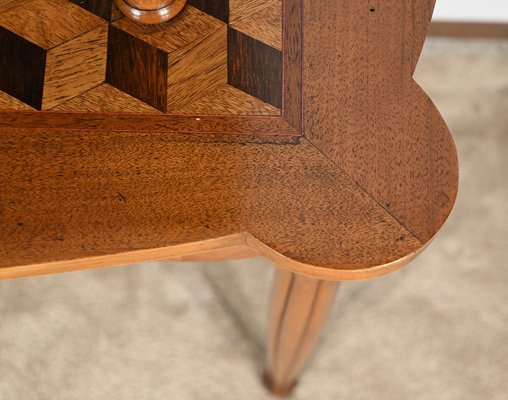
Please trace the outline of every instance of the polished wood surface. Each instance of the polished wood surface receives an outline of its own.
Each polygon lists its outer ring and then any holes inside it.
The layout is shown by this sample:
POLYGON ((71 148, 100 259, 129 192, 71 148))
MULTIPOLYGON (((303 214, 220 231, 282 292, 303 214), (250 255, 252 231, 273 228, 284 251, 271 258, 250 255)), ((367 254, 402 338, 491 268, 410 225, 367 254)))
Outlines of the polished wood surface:
POLYGON ((96 266, 95 258, 102 265, 124 263, 121 253, 138 253, 137 259, 149 256, 151 249, 160 249, 160 259, 189 254, 185 244, 189 243, 194 254, 210 241, 232 236, 275 261, 297 272, 339 279, 356 279, 384 274, 395 267, 392 263, 418 251, 422 244, 339 169, 303 138, 299 144, 274 144, 244 137, 195 135, 58 130, 48 131, 4 129, 0 141, 2 162, 0 170, 2 215, 0 234, 0 277, 30 275, 30 264, 35 272, 58 272, 64 263, 67 270, 96 266))
POLYGON ((431 18, 433 1, 419 0, 385 1, 376 8, 363 1, 341 2, 333 0, 306 3, 304 21, 305 31, 313 33, 304 35, 305 58, 304 79, 306 137, 371 196, 388 212, 422 242, 427 242, 445 221, 455 198, 457 181, 457 158, 453 140, 440 114, 424 92, 412 78, 431 18))
POLYGON ((279 396, 287 396, 292 390, 296 384, 298 376, 324 325, 335 298, 338 283, 308 278, 277 268, 274 280, 269 320, 269 329, 267 341, 267 356, 265 378, 265 383, 271 392, 279 396))
MULTIPOLYGON (((107 99, 108 108, 115 112, 134 113, 140 100, 146 104, 137 113, 204 115, 266 115, 281 116, 283 84, 291 75, 282 76, 282 22, 284 17, 287 23, 302 16, 290 11, 282 16, 282 0, 271 0, 262 7, 256 2, 234 3, 193 1, 169 24, 145 25, 121 16, 111 1, 27 0, 2 5, 0 16, 0 43, 7 51, 0 54, 0 98, 13 97, 27 105, 29 110, 83 112, 100 112, 104 107, 96 101, 98 93, 108 92, 107 84, 123 92, 119 100, 114 97, 107 99), (261 18, 260 13, 269 13, 270 18, 261 18), (206 106, 213 97, 213 107, 206 106)), ((0 111, 19 110, 11 101, 0 102, 0 111)), ((283 62, 290 66, 296 56, 294 52, 283 62)), ((301 97, 298 86, 289 97, 301 97)), ((133 6, 142 6, 145 2, 129 2, 133 6)), ((292 44, 287 42, 287 50, 292 49, 292 44)), ((156 6, 166 2, 155 1, 156 6)))
POLYGON ((164 25, 143 25, 121 16, 112 0, 101 2, 94 0, 11 0, 0 2, 0 48, 0 91, 0 280, 154 260, 212 260, 263 255, 278 265, 272 301, 265 382, 274 394, 285 395, 291 391, 331 307, 338 280, 371 279, 403 267, 427 247, 450 213, 457 193, 458 167, 454 142, 436 108, 412 77, 428 29, 433 0, 387 0, 383 2, 335 0, 190 0, 181 13, 164 25))
POLYGON ((144 24, 160 24, 166 22, 175 17, 180 13, 186 4, 186 0, 115 0, 116 4, 122 13, 134 21, 144 24))
MULTIPOLYGON (((362 279, 382 275, 406 264, 428 244, 450 212, 457 192, 457 161, 453 141, 434 105, 411 78, 431 16, 431 6, 424 0, 390 1, 378 8, 358 3, 327 1, 285 3, 282 9, 285 18, 282 91, 282 117, 244 117, 140 115, 135 121, 122 113, 99 114, 6 112, 0 114, 0 180, 5 190, 0 193, 2 207, 0 269, 3 278, 165 258, 177 258, 230 246, 230 240, 267 257, 293 272, 325 279, 362 279)), ((123 18, 110 25, 110 30, 121 29, 146 43, 164 36, 167 32, 135 25, 123 18)), ((230 2, 229 19, 244 19, 250 13, 241 9, 248 6, 255 16, 269 6, 254 0, 246 3, 230 2)), ((114 97, 113 85, 94 90, 98 102, 114 97)), ((201 10, 189 8, 186 12, 206 20, 201 10)), ((79 97, 70 100, 78 104, 94 104, 79 97)), ((169 51, 166 40, 155 53, 169 51)), ((17 105, 7 97, 4 103, 17 105)))

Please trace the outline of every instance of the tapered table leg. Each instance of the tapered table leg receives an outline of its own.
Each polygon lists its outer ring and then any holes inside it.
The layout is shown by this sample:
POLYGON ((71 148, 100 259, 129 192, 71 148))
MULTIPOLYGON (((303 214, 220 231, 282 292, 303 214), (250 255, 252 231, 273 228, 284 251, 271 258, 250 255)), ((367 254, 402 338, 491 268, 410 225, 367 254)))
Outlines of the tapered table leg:
POLYGON ((304 277, 277 267, 273 288, 269 321, 267 349, 267 362, 265 376, 265 384, 272 393, 281 396, 285 396, 289 394, 296 383, 297 377, 319 334, 326 320, 334 300, 338 283, 304 277))

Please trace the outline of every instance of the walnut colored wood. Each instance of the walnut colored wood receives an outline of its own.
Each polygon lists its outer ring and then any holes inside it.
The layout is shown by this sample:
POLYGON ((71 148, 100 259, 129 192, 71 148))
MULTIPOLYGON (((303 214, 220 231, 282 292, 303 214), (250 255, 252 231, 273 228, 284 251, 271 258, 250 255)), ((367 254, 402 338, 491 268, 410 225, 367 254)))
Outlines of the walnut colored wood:
POLYGON ((186 105, 176 109, 175 112, 181 114, 186 114, 190 112, 194 112, 200 115, 222 115, 227 113, 235 115, 269 115, 278 116, 282 113, 280 109, 262 101, 257 98, 227 84, 225 84, 208 93, 192 103, 186 105), (216 100, 220 98, 220 103, 216 100))
POLYGON ((189 0, 188 4, 204 12, 217 18, 226 23, 230 22, 229 21, 229 0, 189 0))
MULTIPOLYGON (((253 135, 261 141, 292 143, 298 142, 301 138, 300 132, 290 125, 285 119, 271 116, 260 116, 254 117, 203 115, 194 116, 186 115, 165 115, 112 113, 92 114, 93 118, 88 113, 66 113, 14 112, 13 111, 0 113, 0 128, 29 129, 45 130, 52 129, 71 129, 90 130, 107 132, 116 131, 151 132, 158 132, 192 134, 192 133, 229 135, 234 136, 229 140, 236 141, 234 135, 240 134, 247 136, 242 140, 253 140, 249 135, 253 135)), ((126 97, 121 95, 120 106, 126 97)))
POLYGON ((34 0, 29 2, 9 2, 0 15, 0 52, 0 108, 0 152, 0 280, 154 260, 211 260, 262 255, 278 265, 271 314, 266 381, 273 393, 286 395, 292 388, 332 304, 337 281, 375 278, 403 267, 426 248, 450 214, 457 192, 458 168, 454 142, 436 108, 412 77, 429 26, 433 0, 386 0, 382 2, 337 0, 299 0, 279 2, 275 0, 193 0, 174 21, 161 25, 140 25, 124 17, 111 23, 108 4, 34 0), (98 78, 104 66, 103 55, 107 46, 104 80, 98 78), (52 111, 26 111, 27 107, 52 111))
POLYGON ((60 46, 57 51, 49 51, 46 58, 46 70, 42 109, 50 109, 76 96, 76 93, 84 93, 102 83, 106 72, 106 56, 107 26, 104 24, 60 46))
POLYGON ((279 396, 288 396, 296 384, 297 378, 325 323, 334 301, 338 282, 327 281, 309 278, 277 268, 272 291, 272 299, 269 318, 269 329, 267 341, 267 362, 264 380, 266 385, 271 392, 279 396))
POLYGON ((13 8, 15 8, 19 6, 32 0, 0 0, 0 13, 3 13, 13 8))
POLYGON ((51 110, 56 111, 78 111, 101 112, 115 112, 119 113, 126 112, 135 112, 160 113, 159 111, 145 103, 108 84, 104 83, 84 93, 58 105, 51 110), (110 101, 113 97, 116 101, 110 101))
POLYGON ((195 254, 190 254, 171 259, 171 261, 190 261, 194 262, 215 261, 231 260, 256 257, 259 254, 251 248, 243 244, 236 244, 228 247, 200 252, 195 254))
POLYGON ((161 24, 173 18, 180 13, 186 4, 186 0, 115 0, 116 3, 121 12, 129 18, 137 22, 144 24, 161 24))
POLYGON ((484 23, 468 22, 446 21, 436 21, 430 24, 429 35, 434 36, 469 38, 501 38, 505 39, 508 38, 508 23, 484 23))
POLYGON ((282 0, 266 0, 257 7, 251 7, 252 12, 247 12, 246 15, 235 15, 230 24, 231 27, 248 35, 253 38, 258 40, 278 50, 282 50, 282 0))
POLYGON ((305 135, 311 142, 422 242, 427 242, 445 221, 454 202, 457 188, 457 158, 453 140, 442 118, 432 102, 412 78, 431 16, 434 0, 400 0, 385 1, 376 6, 372 2, 324 0, 306 2, 304 20, 304 33, 305 62, 304 71, 305 135))
POLYGON ((114 0, 70 0, 71 2, 100 17, 107 21, 114 21, 124 16, 123 15, 115 4, 114 0))
POLYGON ((0 41, 4 55, 0 57, 0 89, 14 96, 35 108, 47 110, 104 82, 106 61, 107 26, 105 21, 70 2, 62 0, 56 0, 49 2, 42 0, 35 0, 0 14, 0 41))
MULTIPOLYGON (((374 11, 353 4, 330 2, 329 8, 312 2, 306 4, 303 24, 297 24, 299 2, 284 11, 292 29, 303 29, 306 50, 304 62, 305 94, 304 137, 277 118, 235 119, 206 116, 200 118, 144 116, 135 120, 114 113, 103 116, 57 113, 50 114, 3 113, 0 120, 2 157, 1 184, 7 189, 0 194, 3 208, 1 265, 4 277, 138 261, 149 257, 175 258, 210 250, 204 244, 213 241, 216 250, 222 247, 222 238, 229 237, 297 273, 324 279, 360 279, 382 275, 404 265, 426 246, 452 208, 457 188, 457 166, 453 141, 433 105, 411 79, 431 11, 423 3, 408 17, 394 0, 374 11), (366 46, 355 26, 374 24, 377 34, 366 38, 376 44, 378 35, 385 35, 393 48, 366 46), (413 26, 412 46, 401 46, 396 37, 402 26, 413 26), (385 9, 410 20, 406 21, 387 15, 393 25, 383 25, 375 21, 385 9), (376 61, 376 68, 364 64, 363 52, 370 52, 376 61), (351 34, 332 39, 338 27, 351 30, 351 34), (397 55, 408 62, 386 63, 397 55), (322 64, 329 54, 343 57, 322 64), (333 36, 324 41, 322 30, 333 36), (50 117, 52 129, 43 127, 50 117), (403 81, 395 81, 396 70, 403 81), (224 132, 216 135, 202 135, 211 132, 224 132), (388 88, 383 79, 393 82, 388 88)), ((296 62, 299 58, 297 37, 284 36, 293 40, 291 54, 296 62)), ((150 35, 132 27, 132 34, 145 40, 156 40, 150 35)), ((291 105, 290 120, 298 122, 298 101, 291 105)), ((292 78, 286 89, 288 93, 299 81, 292 78)))
POLYGON ((6 12, 0 13, 0 25, 23 37, 32 43, 44 49, 52 49, 81 35, 105 23, 102 19, 95 15, 84 10, 71 2, 64 0, 34 0, 29 2, 23 2, 19 7, 12 8, 6 12))
POLYGON ((30 106, 15 98, 3 92, 0 92, 0 110, 5 110, 3 109, 10 110, 34 110, 30 106))
MULTIPOLYGON (((219 0, 210 2, 194 1, 171 24, 143 25, 125 18, 118 19, 113 0, 59 0, 47 2, 37 0, 32 2, 17 2, 6 6, 0 17, 0 45, 6 50, 0 54, 0 91, 25 103, 31 108, 42 110, 65 109, 64 103, 71 101, 73 111, 89 112, 101 107, 90 107, 90 102, 96 99, 95 88, 106 83, 129 95, 109 98, 107 108, 132 113, 183 113, 196 116, 213 93, 224 97, 215 97, 213 110, 204 110, 203 115, 282 115, 282 61, 280 49, 283 17, 279 0, 261 10, 268 16, 259 15, 257 3, 244 3, 245 18, 235 21, 235 26, 246 31, 242 43, 228 45, 229 0, 219 0), (232 55, 236 68, 247 71, 243 76, 236 71, 241 78, 230 82, 234 89, 245 89, 237 102, 231 101, 230 94, 236 90, 216 90, 228 84, 228 54, 232 55), (268 99, 277 99, 278 112, 271 112, 273 107, 258 97, 259 101, 242 101, 249 98, 243 94, 258 95, 268 99), (138 104, 140 100, 149 106, 137 108, 138 104), (199 106, 195 110, 190 106, 195 103, 199 106), (88 107, 76 109, 81 104, 88 107), (276 59, 266 56, 275 54, 276 59), (276 77, 274 86, 271 77, 276 77), (64 20, 70 23, 62 25, 64 20)), ((284 58, 286 67, 295 63, 296 54, 284 58)), ((293 94, 287 94, 287 100, 300 97, 301 84, 293 94)), ((284 20, 301 19, 301 15, 288 12, 284 20)), ((289 70, 284 79, 293 79, 291 75, 300 72, 289 70)), ((287 48, 292 49, 292 44, 287 42, 287 48)))
POLYGON ((242 90, 278 108, 282 108, 282 53, 274 48, 243 33, 232 28, 228 28, 227 37, 228 44, 227 63, 227 80, 229 84, 242 90))
POLYGON ((17 129, 4 130, 0 140, 1 155, 0 182, 5 189, 0 194, 3 216, 0 222, 0 277, 24 275, 32 272, 58 272, 63 267, 69 269, 116 264, 145 257, 157 248, 158 257, 172 258, 203 251, 200 247, 212 240, 233 237, 284 267, 303 274, 340 279, 356 279, 385 274, 414 255, 423 245, 342 172, 306 141, 294 145, 266 144, 247 137, 237 137, 238 141, 231 141, 231 135, 218 136, 115 132, 98 132, 63 130, 42 131, 17 129), (126 260, 121 253, 132 253, 126 260))

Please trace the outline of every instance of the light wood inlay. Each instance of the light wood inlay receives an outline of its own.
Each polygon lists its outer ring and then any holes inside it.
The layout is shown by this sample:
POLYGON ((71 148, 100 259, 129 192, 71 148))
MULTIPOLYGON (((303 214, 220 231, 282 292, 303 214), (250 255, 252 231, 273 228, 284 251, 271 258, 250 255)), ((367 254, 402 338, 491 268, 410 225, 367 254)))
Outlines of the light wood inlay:
POLYGON ((132 97, 125 93, 107 84, 102 84, 57 106, 52 109, 54 111, 77 111, 100 112, 134 112, 139 113, 143 112, 150 113, 160 113, 159 111, 145 103, 132 97), (110 100, 115 98, 115 102, 110 100))
POLYGON ((106 23, 93 30, 49 51, 46 60, 46 68, 42 109, 50 109, 104 82, 106 70, 107 34, 108 28, 106 23))
POLYGON ((102 18, 107 21, 114 21, 124 16, 123 15, 115 4, 113 0, 70 0, 70 1, 88 11, 102 18))
POLYGON ((169 54, 174 51, 193 44, 200 41, 225 25, 222 22, 190 6, 185 8, 179 16, 171 23, 164 25, 144 25, 138 24, 126 18, 123 18, 113 23, 113 25, 155 47, 169 54))
POLYGON ((8 29, 44 49, 50 49, 69 41, 99 26, 105 22, 102 19, 84 10, 71 2, 64 0, 34 0, 0 14, 0 25, 8 29))
POLYGON ((280 115, 280 109, 263 102, 255 97, 248 94, 227 84, 224 84, 215 90, 209 92, 194 102, 184 107, 175 109, 174 112, 187 114, 190 113, 216 115, 220 115, 230 113, 240 115, 280 115), (220 103, 216 100, 220 98, 220 103))
POLYGON ((278 50, 282 50, 282 0, 272 0, 266 2, 266 4, 258 8, 256 12, 244 16, 240 15, 231 22, 230 26, 278 50))
POLYGON ((11 9, 18 7, 33 0, 0 0, 0 14, 4 13, 11 9))
POLYGON ((5 93, 0 91, 0 110, 33 110, 33 108, 17 99, 5 93))
POLYGON ((276 2, 281 0, 229 0, 230 8, 230 14, 229 18, 230 24, 242 18, 247 18, 256 13, 271 5, 276 2))
MULTIPOLYGON (((261 7, 256 1, 242 5, 243 19, 235 22, 236 26, 245 30, 240 49, 228 44, 229 0, 215 0, 208 2, 193 0, 189 6, 169 24, 150 26, 137 23, 126 18, 117 19, 117 11, 112 0, 101 2, 94 0, 56 0, 49 2, 34 0, 28 2, 9 3, 0 17, 0 43, 11 56, 0 61, 0 90, 38 110, 66 109, 57 107, 75 98, 81 99, 68 104, 75 111, 88 111, 103 108, 89 103, 98 96, 93 93, 87 96, 87 91, 107 83, 128 95, 109 99, 111 109, 135 113, 140 100, 146 104, 139 112, 185 113, 191 116, 200 113, 212 93, 224 94, 224 98, 215 98, 215 104, 204 114, 227 115, 281 115, 282 101, 281 71, 283 62, 280 54, 282 30, 281 0, 272 0, 261 7), (229 79, 228 71, 235 62, 235 68, 247 71, 238 80, 229 79), (228 83, 246 93, 223 88, 228 83), (86 103, 86 109, 79 110, 74 107, 86 103), (238 94, 238 101, 232 101, 231 93, 238 94), (133 103, 124 107, 129 98, 133 103)), ((291 53, 284 62, 293 66, 296 57, 289 43, 288 48, 291 53)), ((288 80, 299 71, 295 70, 287 74, 288 80)), ((293 107, 288 108, 286 115, 294 115, 293 107)), ((299 16, 287 15, 287 22, 299 16)), ((293 98, 287 102, 295 103, 293 98)))
MULTIPOLYGON (((189 46, 177 50, 169 55, 168 68, 170 72, 168 76, 168 110, 171 111, 179 109, 188 105, 227 83, 227 30, 226 25, 221 25, 220 27, 202 40, 191 47, 189 46)), ((223 105, 223 110, 228 109, 223 105)), ((221 100, 219 104, 224 104, 221 100)))

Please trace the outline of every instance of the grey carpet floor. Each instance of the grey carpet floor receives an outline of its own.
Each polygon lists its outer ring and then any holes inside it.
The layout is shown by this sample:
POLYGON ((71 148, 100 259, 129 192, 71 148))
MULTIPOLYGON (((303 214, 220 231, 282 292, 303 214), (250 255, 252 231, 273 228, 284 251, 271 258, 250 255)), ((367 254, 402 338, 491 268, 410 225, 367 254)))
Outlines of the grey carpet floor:
MULTIPOLYGON (((459 199, 447 225, 427 251, 407 268, 375 281, 343 283, 328 327, 297 388, 294 399, 479 400, 506 400, 508 396, 508 151, 508 41, 428 40, 415 77, 439 106, 457 141, 461 167, 459 199)), ((156 263, 0 282, 0 400, 133 399, 270 399, 258 380, 263 360, 265 320, 272 269, 271 264, 261 258, 248 261, 202 264, 156 263)))

